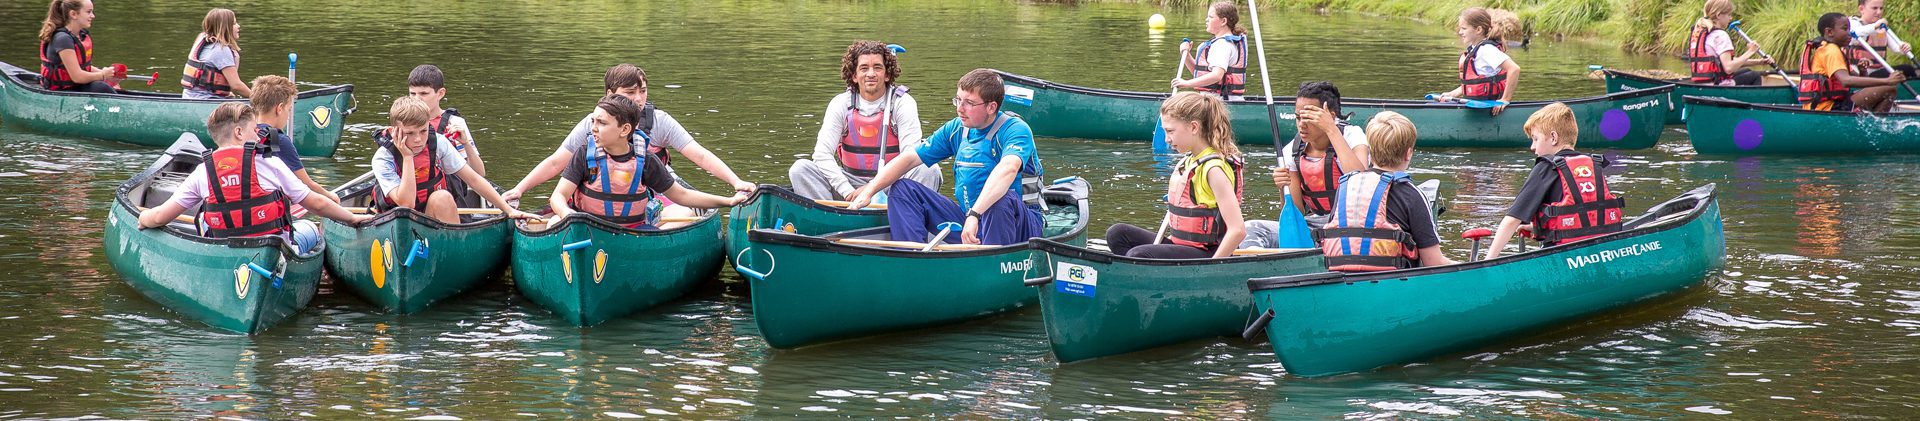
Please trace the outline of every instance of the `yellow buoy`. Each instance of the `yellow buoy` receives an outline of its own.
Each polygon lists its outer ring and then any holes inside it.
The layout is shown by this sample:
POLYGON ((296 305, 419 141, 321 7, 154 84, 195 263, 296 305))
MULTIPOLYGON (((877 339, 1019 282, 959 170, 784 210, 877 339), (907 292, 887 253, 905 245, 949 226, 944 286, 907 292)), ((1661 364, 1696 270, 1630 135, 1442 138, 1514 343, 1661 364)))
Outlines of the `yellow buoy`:
POLYGON ((1149 29, 1154 30, 1164 30, 1166 27, 1166 18, 1162 15, 1157 13, 1149 16, 1148 23, 1149 29))

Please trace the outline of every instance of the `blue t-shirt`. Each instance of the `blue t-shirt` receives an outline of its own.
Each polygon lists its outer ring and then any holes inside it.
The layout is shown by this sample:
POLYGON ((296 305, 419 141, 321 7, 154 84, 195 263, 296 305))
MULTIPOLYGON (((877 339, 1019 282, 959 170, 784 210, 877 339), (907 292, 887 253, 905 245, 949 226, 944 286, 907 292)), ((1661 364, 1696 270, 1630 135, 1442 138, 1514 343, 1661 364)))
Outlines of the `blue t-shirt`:
POLYGON ((273 156, 278 157, 290 171, 299 171, 305 169, 292 140, 285 132, 265 124, 258 124, 255 129, 268 132, 272 140, 270 144, 273 156))
MULTIPOLYGON (((954 158, 955 186, 955 197, 962 209, 970 209, 978 198, 994 167, 1002 156, 1012 155, 1020 157, 1025 166, 1021 173, 1040 174, 1031 129, 1023 120, 1009 113, 1003 113, 992 123, 997 129, 992 140, 986 138, 986 130, 966 129, 958 118, 951 120, 927 137, 916 153, 927 167, 949 158, 954 158)), ((1021 186, 1017 179, 1010 186, 1007 195, 1018 200, 1022 194, 1021 186)))

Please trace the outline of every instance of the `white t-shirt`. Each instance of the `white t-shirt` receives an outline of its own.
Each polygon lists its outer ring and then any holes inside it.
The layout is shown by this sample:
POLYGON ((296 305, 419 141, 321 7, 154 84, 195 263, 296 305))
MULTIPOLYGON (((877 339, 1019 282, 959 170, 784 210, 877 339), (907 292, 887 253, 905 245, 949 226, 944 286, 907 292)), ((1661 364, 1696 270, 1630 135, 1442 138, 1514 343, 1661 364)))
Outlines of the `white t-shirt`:
MULTIPOLYGON (((656 108, 653 123, 653 129, 646 134, 651 138, 650 146, 678 150, 694 143, 694 139, 688 131, 670 115, 664 111, 656 108)), ((591 131, 591 119, 590 115, 581 120, 568 135, 560 146, 560 150, 572 153, 584 146, 591 131)))
MULTIPOLYGON (((277 191, 284 192, 291 201, 296 204, 302 202, 311 192, 306 185, 297 178, 280 160, 265 156, 256 156, 254 160, 255 174, 263 190, 270 192, 277 191)), ((204 203, 211 194, 208 183, 205 164, 197 167, 185 178, 169 200, 185 208, 191 209, 204 203)))
POLYGON ((1495 46, 1488 44, 1481 44, 1477 47, 1474 63, 1472 63, 1473 68, 1480 76, 1488 76, 1499 72, 1502 65, 1510 59, 1508 55, 1495 46))
MULTIPOLYGON (((1727 31, 1719 30, 1714 30, 1707 35, 1705 49, 1716 58, 1733 51, 1734 47, 1730 37, 1727 31)), ((1736 83, 1730 78, 1721 81, 1718 85, 1725 85, 1730 86, 1736 83)), ((1730 74, 1737 69, 1723 69, 1730 74)))
POLYGON ((1855 34, 1860 34, 1868 38, 1870 41, 1875 38, 1884 37, 1889 51, 1898 51, 1899 47, 1903 43, 1892 37, 1880 26, 1870 26, 1866 23, 1861 21, 1858 17, 1849 17, 1850 31, 1855 34))
MULTIPOLYGON (((1362 128, 1356 125, 1346 125, 1343 131, 1343 137, 1351 149, 1358 149, 1359 147, 1368 145, 1368 140, 1362 128)), ((1295 139, 1287 144, 1282 150, 1281 162, 1283 167, 1289 171, 1298 171, 1293 151, 1296 149, 1299 139, 1295 139)), ((1307 160, 1317 162, 1320 158, 1308 157, 1307 160)))
MULTIPOLYGON (((1206 55, 1209 67, 1218 67, 1223 71, 1238 60, 1239 52, 1237 46, 1233 43, 1220 38, 1211 42, 1206 55)), ((1210 68, 1205 70, 1212 71, 1210 68)))
MULTIPOLYGON (((377 148, 372 158, 372 162, 380 192, 384 194, 398 187, 402 181, 395 158, 386 147, 377 148)), ((437 142, 436 160, 446 177, 454 177, 457 172, 466 166, 464 155, 457 151, 444 136, 435 135, 433 142, 437 142)), ((415 181, 406 180, 410 183, 415 181)))

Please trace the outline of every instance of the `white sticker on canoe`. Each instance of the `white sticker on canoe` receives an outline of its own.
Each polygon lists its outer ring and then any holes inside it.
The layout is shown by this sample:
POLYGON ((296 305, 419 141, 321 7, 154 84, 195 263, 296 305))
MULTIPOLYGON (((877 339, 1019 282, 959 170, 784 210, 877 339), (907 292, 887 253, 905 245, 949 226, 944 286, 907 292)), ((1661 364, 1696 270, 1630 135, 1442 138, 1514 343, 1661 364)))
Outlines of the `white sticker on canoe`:
POLYGON ((1054 270, 1056 291, 1060 293, 1089 297, 1093 297, 1096 291, 1098 271, 1091 267, 1062 262, 1057 262, 1054 270))
POLYGON ((1662 247, 1659 241, 1650 242, 1606 250, 1581 256, 1566 257, 1566 262, 1569 269, 1576 269, 1592 264, 1609 262, 1615 259, 1638 256, 1644 253, 1649 253, 1660 250, 1662 247))
POLYGON ((1024 106, 1033 106, 1034 91, 1030 88, 1015 86, 1004 86, 1004 96, 1006 101, 1024 106))

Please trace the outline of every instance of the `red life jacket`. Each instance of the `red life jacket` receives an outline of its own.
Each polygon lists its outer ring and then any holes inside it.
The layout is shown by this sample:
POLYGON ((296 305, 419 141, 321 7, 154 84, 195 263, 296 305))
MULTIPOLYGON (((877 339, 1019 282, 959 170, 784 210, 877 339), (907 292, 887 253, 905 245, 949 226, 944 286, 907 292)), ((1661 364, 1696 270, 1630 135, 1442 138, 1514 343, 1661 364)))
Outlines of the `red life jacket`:
POLYGON ((605 150, 598 147, 590 135, 587 144, 575 153, 576 159, 587 167, 587 176, 568 202, 573 208, 631 228, 654 222, 650 206, 655 193, 643 185, 645 159, 639 144, 630 142, 634 156, 624 162, 611 159, 605 150), (616 174, 628 174, 624 179, 616 174))
MULTIPOLYGON (((231 86, 220 69, 211 64, 201 60, 201 54, 216 44, 211 37, 203 37, 196 41, 183 68, 183 74, 180 85, 185 89, 193 89, 205 91, 218 96, 231 96, 231 86)), ((238 52, 234 52, 237 61, 238 52)))
POLYGON ((1729 74, 1724 66, 1720 54, 1708 50, 1707 41, 1711 34, 1725 31, 1720 29, 1711 29, 1703 30, 1696 28, 1692 37, 1690 37, 1688 52, 1686 59, 1690 64, 1692 75, 1690 81, 1694 83, 1707 84, 1718 84, 1730 78, 1729 74))
POLYGON ((244 147, 220 149, 205 155, 203 171, 207 174, 209 196, 201 206, 199 219, 206 224, 205 236, 214 238, 249 237, 281 234, 291 231, 291 201, 282 191, 266 191, 261 184, 255 166, 255 156, 263 154, 260 144, 249 141, 244 147))
MULTIPOLYGON (((1339 189, 1339 180, 1345 173, 1338 163, 1338 157, 1330 145, 1320 164, 1316 165, 1310 163, 1306 154, 1306 139, 1296 139, 1293 154, 1303 190, 1299 193, 1306 198, 1307 207, 1306 212, 1315 215, 1323 215, 1332 211, 1332 204, 1339 189)), ((1336 127, 1343 132, 1337 136, 1344 136, 1344 131, 1348 126, 1346 122, 1336 122, 1336 127)))
MULTIPOLYGON (((877 175, 883 153, 885 161, 891 161, 899 154, 900 148, 897 126, 889 121, 883 121, 888 114, 891 103, 883 103, 883 109, 871 116, 862 115, 857 111, 858 93, 850 91, 850 97, 845 128, 837 155, 840 166, 849 173, 857 176, 870 178, 877 175), (883 132, 885 139, 881 138, 883 132)), ((907 93, 906 86, 897 86, 886 94, 897 98, 907 93)))
POLYGON ((441 114, 430 119, 428 123, 430 129, 435 133, 447 138, 456 149, 463 150, 468 141, 460 131, 449 131, 450 122, 453 117, 462 115, 455 108, 445 108, 441 114))
POLYGON ((1592 156, 1581 154, 1573 156, 1555 156, 1548 158, 1557 174, 1560 185, 1561 197, 1543 207, 1531 222, 1536 239, 1548 245, 1578 241, 1621 231, 1624 211, 1624 200, 1618 197, 1611 191, 1592 156))
POLYGON ((1231 172, 1234 182, 1233 196, 1240 199, 1244 187, 1243 164, 1237 159, 1224 157, 1216 153, 1193 158, 1177 166, 1171 178, 1168 193, 1170 242, 1202 249, 1212 249, 1220 244, 1228 228, 1217 206, 1210 207, 1199 204, 1194 182, 1205 183, 1206 173, 1201 171, 1209 161, 1224 160, 1231 172))
POLYGON ((1473 100, 1498 100, 1503 97, 1507 86, 1506 81, 1507 75, 1504 69, 1499 70, 1493 75, 1480 75, 1473 65, 1481 46, 1492 46, 1496 48, 1500 48, 1500 42, 1489 39, 1469 46, 1463 54, 1459 72, 1462 89, 1462 98, 1473 100))
POLYGON ((1196 51, 1196 67, 1201 70, 1208 69, 1220 64, 1214 63, 1209 63, 1207 58, 1208 52, 1214 43, 1223 41, 1227 42, 1239 52, 1234 62, 1225 64, 1227 74, 1222 77, 1218 83, 1195 88, 1195 90, 1223 95, 1244 95, 1247 72, 1247 50, 1245 37, 1240 35, 1226 35, 1214 39, 1202 44, 1196 51))
MULTIPOLYGON (((437 139, 429 139, 424 147, 414 155, 412 160, 414 168, 416 193, 416 209, 423 208, 428 199, 434 191, 449 190, 448 177, 437 164, 437 139)), ((391 133, 392 128, 384 128, 374 133, 376 144, 387 150, 397 164, 401 158, 391 133)), ((396 206, 386 194, 379 194, 379 202, 385 209, 396 206)), ((430 137, 438 135, 430 133, 430 137)))
MULTIPOLYGON (((1838 78, 1834 78, 1829 74, 1818 74, 1813 71, 1813 65, 1814 53, 1827 42, 1818 38, 1806 42, 1802 52, 1800 71, 1801 77, 1797 86, 1797 100, 1802 104, 1809 107, 1822 102, 1847 100, 1851 96, 1851 92, 1838 78)), ((1848 50, 1842 48, 1843 54, 1848 50)))
POLYGON ((1347 272, 1369 272, 1415 267, 1418 257, 1412 236, 1387 218, 1389 192, 1394 184, 1405 184, 1407 188, 1415 188, 1405 172, 1386 172, 1372 170, 1346 175, 1341 181, 1332 216, 1321 233, 1323 254, 1329 270, 1347 272))
POLYGON ((41 78, 41 85, 44 89, 59 91, 78 89, 79 84, 75 83, 57 52, 47 51, 51 40, 61 34, 66 34, 76 39, 76 57, 79 61, 78 68, 85 70, 92 70, 91 61, 93 49, 93 43, 89 31, 84 29, 76 36, 63 27, 55 29, 47 42, 42 42, 40 46, 41 78))

